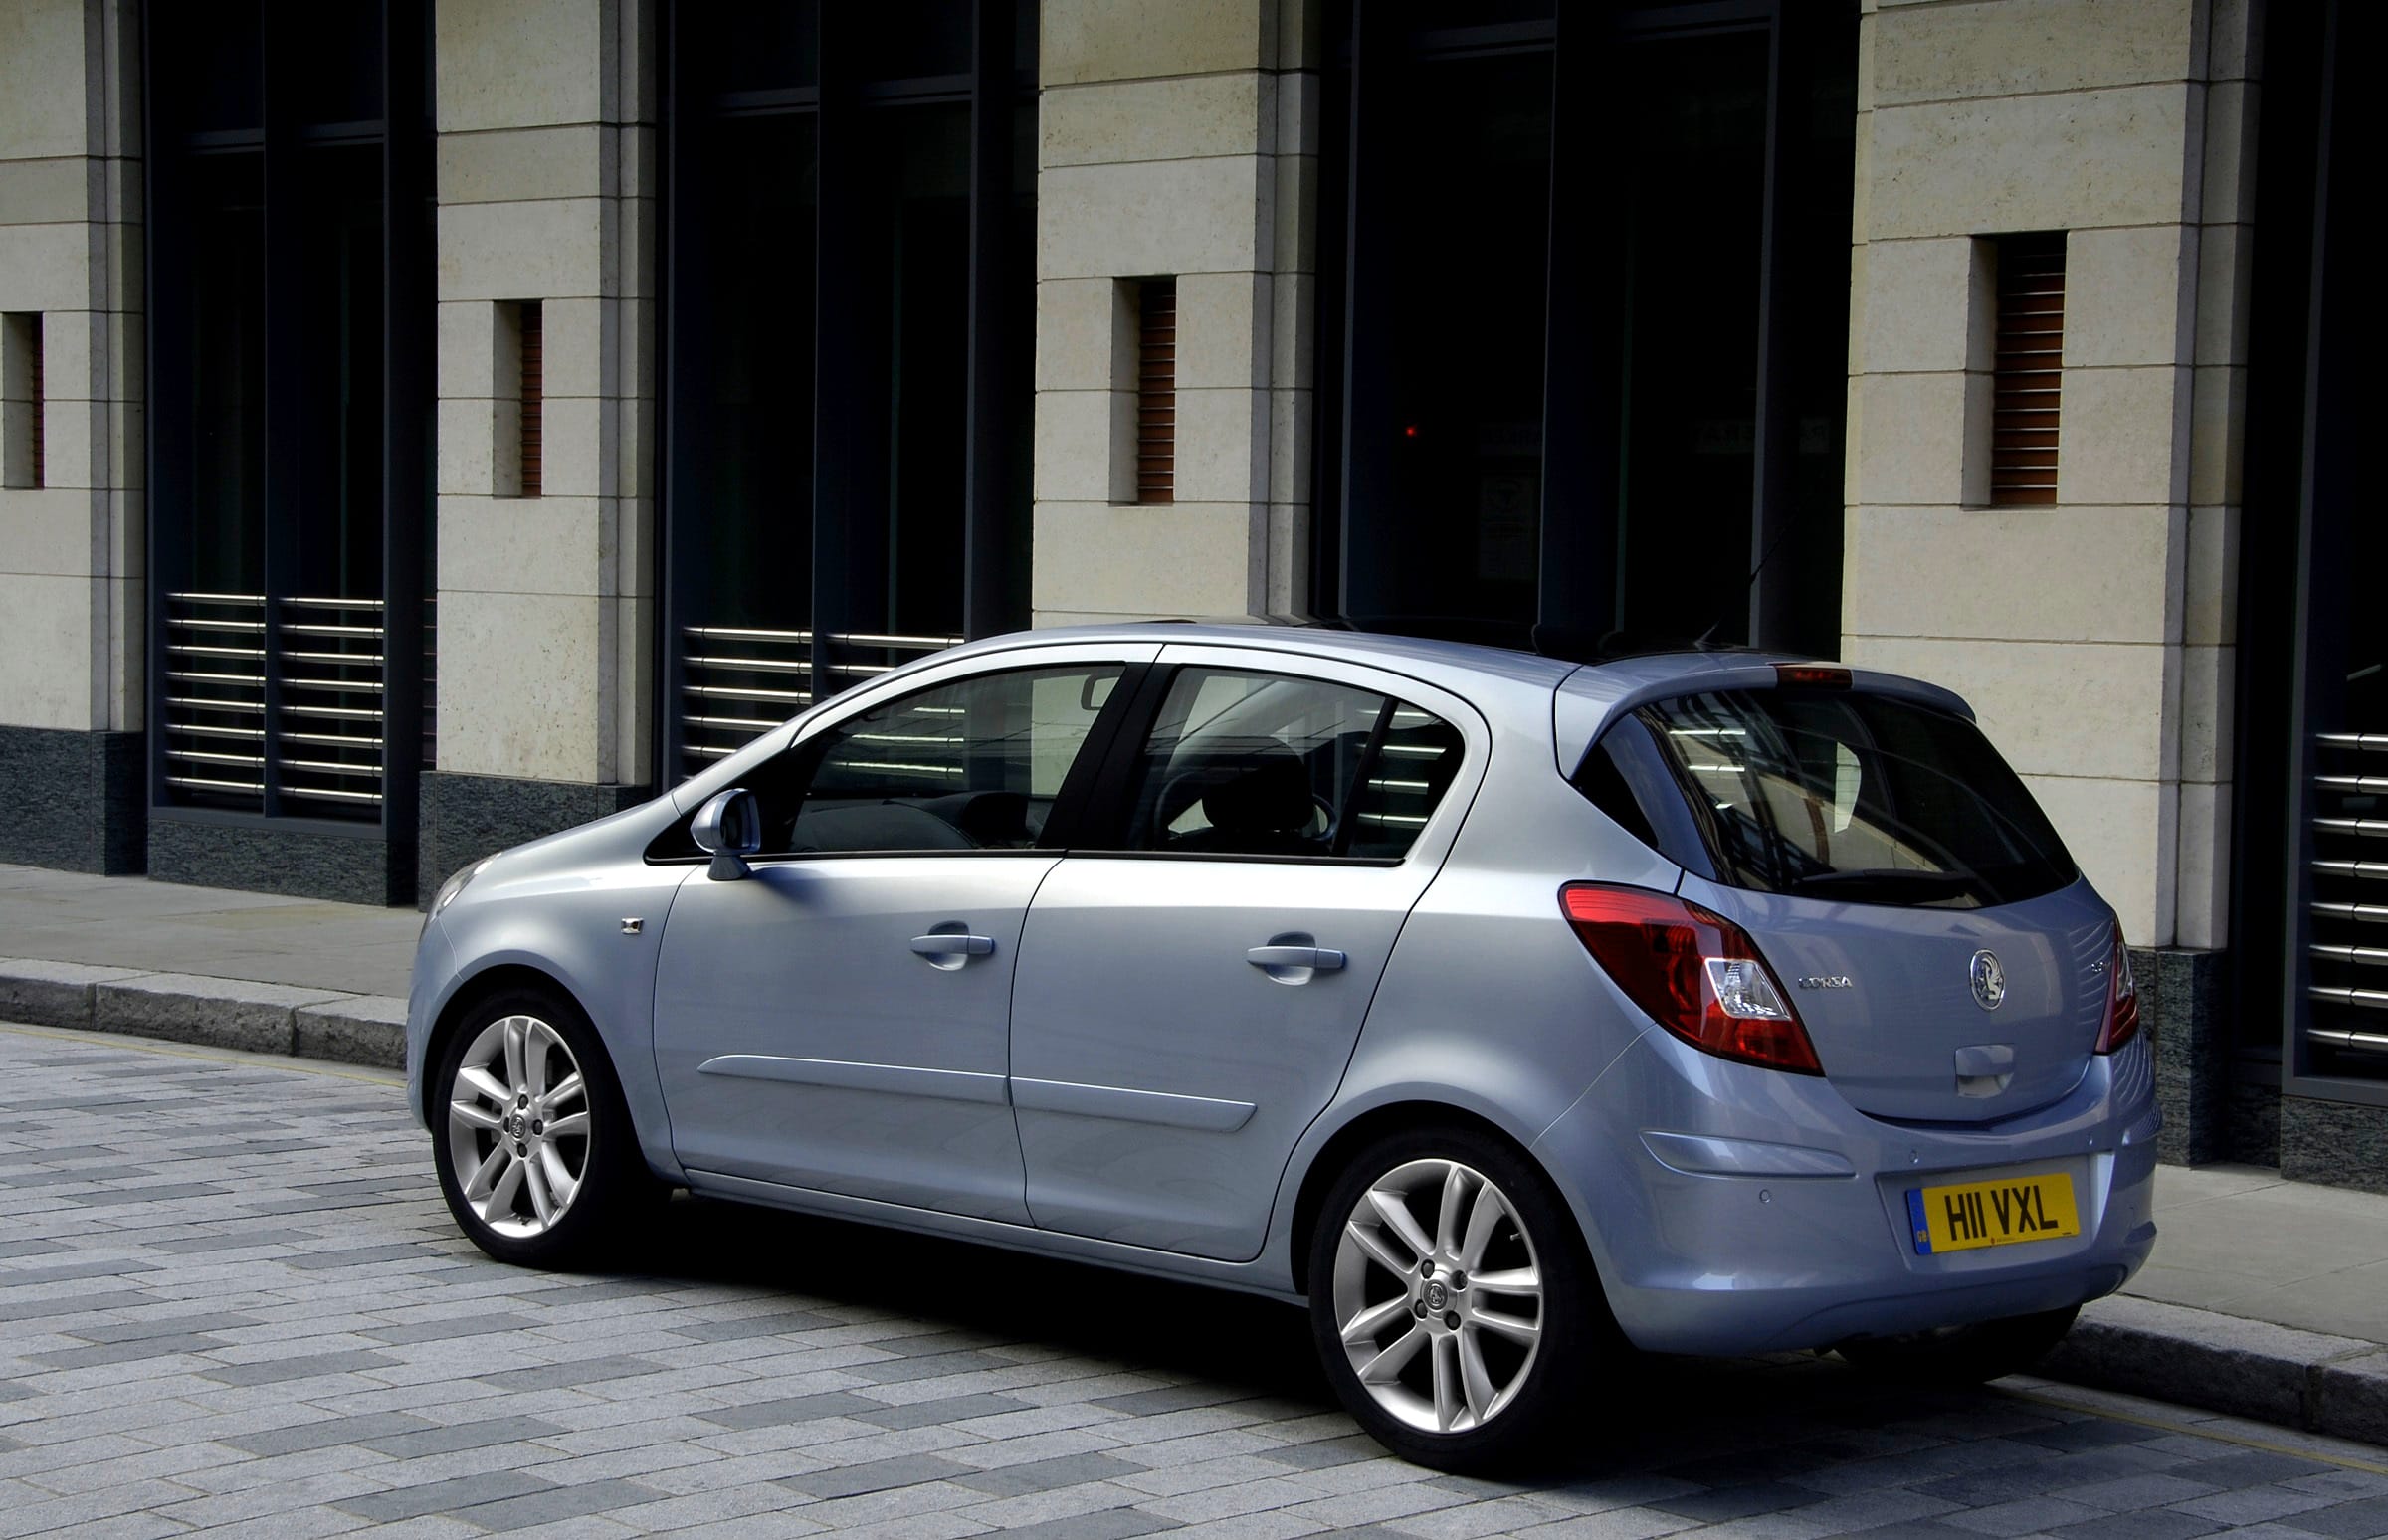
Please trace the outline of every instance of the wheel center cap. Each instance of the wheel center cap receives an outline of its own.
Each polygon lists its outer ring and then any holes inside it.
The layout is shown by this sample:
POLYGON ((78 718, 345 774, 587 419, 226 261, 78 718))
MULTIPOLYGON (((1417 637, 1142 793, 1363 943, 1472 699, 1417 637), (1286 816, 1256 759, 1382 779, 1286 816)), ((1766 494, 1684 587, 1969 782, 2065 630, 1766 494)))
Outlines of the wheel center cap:
POLYGON ((1445 1310, 1449 1301, 1449 1291, 1441 1280, 1427 1282, 1424 1292, 1424 1300, 1431 1311, 1440 1312, 1445 1310))
POLYGON ((507 1138, 518 1139, 522 1137, 525 1125, 522 1117, 518 1112, 509 1111, 502 1117, 502 1128, 507 1138))

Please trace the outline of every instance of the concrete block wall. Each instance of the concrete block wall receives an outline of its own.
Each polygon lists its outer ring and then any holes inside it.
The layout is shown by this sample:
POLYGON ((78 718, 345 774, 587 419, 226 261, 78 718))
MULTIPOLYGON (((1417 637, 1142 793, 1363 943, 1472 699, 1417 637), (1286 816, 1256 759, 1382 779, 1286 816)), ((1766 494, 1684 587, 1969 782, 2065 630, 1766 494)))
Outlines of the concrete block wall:
POLYGON ((652 631, 655 609, 658 183, 657 7, 648 0, 482 0, 435 7, 438 239, 439 777, 504 778, 579 786, 642 785, 652 780, 652 631), (513 451, 498 386, 512 373, 506 306, 539 301, 544 329, 543 477, 540 496, 522 497, 504 468, 513 451))
POLYGON ((2216 946, 2225 935, 2231 580, 2237 494, 2236 440, 2199 400, 2229 401, 2244 357, 2244 107, 2248 20, 2242 0, 1876 0, 1862 18, 1844 592, 1844 651, 1851 660, 1925 675, 1966 693, 2139 946, 2216 946), (1987 507, 1993 237, 2065 231, 2068 267, 2058 503, 2047 507, 1987 507))
POLYGON ((1315 290, 1318 13, 1307 0, 1220 0, 1184 6, 1119 5, 1112 0, 1044 0, 1041 33, 1033 610, 1038 625, 1143 616, 1237 614, 1300 609, 1306 599, 1311 381, 1308 347, 1315 290), (1177 279, 1177 419, 1175 503, 1134 506, 1131 476, 1119 475, 1134 363, 1130 283, 1155 276, 1177 279))

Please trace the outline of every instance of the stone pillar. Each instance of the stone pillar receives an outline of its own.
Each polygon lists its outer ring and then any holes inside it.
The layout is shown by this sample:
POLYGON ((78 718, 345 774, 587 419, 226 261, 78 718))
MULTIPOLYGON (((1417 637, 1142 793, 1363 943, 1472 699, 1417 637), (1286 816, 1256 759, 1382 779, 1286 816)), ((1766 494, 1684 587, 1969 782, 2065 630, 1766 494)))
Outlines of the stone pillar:
POLYGON ((1302 0, 1233 0, 1205 6, 1135 6, 1104 0, 1046 0, 1042 13, 1033 608, 1038 625, 1155 615, 1194 616, 1296 611, 1306 601, 1317 123, 1317 7, 1302 0), (1135 382, 1133 284, 1157 276, 1177 280, 1176 500, 1149 507, 1133 503, 1132 431, 1121 439, 1122 399, 1135 382))
POLYGON ((0 860, 111 873, 141 871, 145 847, 145 478, 139 7, 135 0, 15 0, 0 11, 0 614, 8 617, 0 660, 0 860))
POLYGON ((1985 731, 2024 775, 2087 871, 2117 909, 2133 946, 2212 945, 2221 930, 2219 743, 2227 741, 2226 565, 2220 558, 2229 517, 2222 480, 2198 476, 2192 406, 2200 382, 2209 103, 2215 93, 2207 0, 2035 0, 1941 7, 1883 0, 1864 17, 1854 260, 1843 650, 1854 661, 1919 674, 1957 688, 1975 704, 1985 731), (1987 236, 2064 231, 2068 257, 2058 503, 2047 507, 1986 506, 1994 249, 1987 236))
POLYGON ((457 865, 640 801, 653 786, 656 488, 657 7, 649 0, 480 0, 436 7, 439 369, 437 770, 423 775, 421 881, 427 893, 457 865), (521 494, 520 323, 523 305, 537 304, 543 338, 542 453, 536 495, 521 494))

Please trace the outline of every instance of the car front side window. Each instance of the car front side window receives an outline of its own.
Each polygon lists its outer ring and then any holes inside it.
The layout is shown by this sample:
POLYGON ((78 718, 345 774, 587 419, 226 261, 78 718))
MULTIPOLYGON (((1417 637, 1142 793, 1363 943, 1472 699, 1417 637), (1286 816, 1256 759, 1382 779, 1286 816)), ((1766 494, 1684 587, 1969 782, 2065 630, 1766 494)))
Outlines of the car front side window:
POLYGON ((794 745, 749 779, 761 815, 762 855, 952 852, 1036 848, 1064 783, 1124 669, 1107 663, 992 673, 925 689, 866 710, 794 745))

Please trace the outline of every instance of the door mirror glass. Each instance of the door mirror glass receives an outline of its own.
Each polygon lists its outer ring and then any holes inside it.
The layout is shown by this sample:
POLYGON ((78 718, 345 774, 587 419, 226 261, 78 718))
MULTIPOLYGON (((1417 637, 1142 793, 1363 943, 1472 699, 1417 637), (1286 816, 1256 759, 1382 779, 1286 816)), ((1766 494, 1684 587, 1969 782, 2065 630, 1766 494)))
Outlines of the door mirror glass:
POLYGON ((754 796, 742 787, 721 792, 702 805, 692 821, 690 835, 698 848, 712 856, 708 876, 716 880, 736 879, 750 873, 743 858, 757 853, 761 846, 759 817, 754 796))

